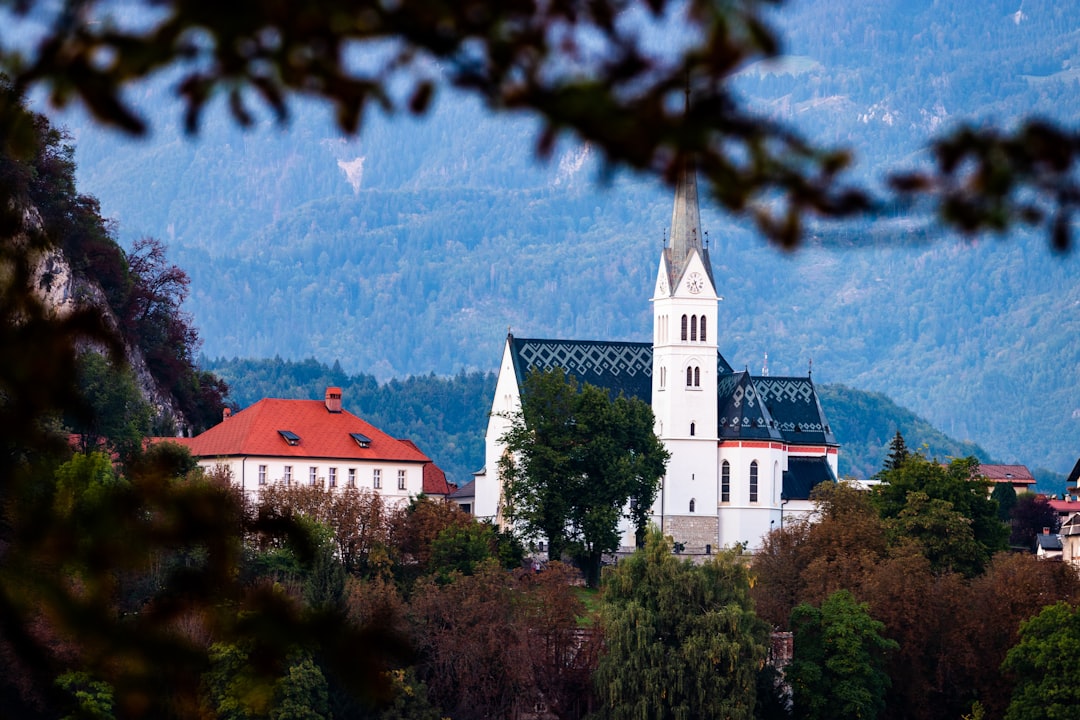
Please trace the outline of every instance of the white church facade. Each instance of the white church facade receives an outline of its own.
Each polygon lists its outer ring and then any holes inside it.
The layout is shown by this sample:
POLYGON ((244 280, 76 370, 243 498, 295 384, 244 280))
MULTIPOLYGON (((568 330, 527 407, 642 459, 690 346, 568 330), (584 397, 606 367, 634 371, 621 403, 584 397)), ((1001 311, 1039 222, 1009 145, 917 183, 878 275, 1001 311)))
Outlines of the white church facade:
MULTIPOLYGON (((500 440, 508 426, 507 414, 520 407, 520 390, 529 371, 559 368, 585 382, 649 402, 655 415, 655 431, 672 455, 652 512, 652 521, 692 554, 743 544, 753 551, 769 531, 783 526, 785 519, 810 512, 809 492, 817 483, 836 481, 839 446, 826 419, 811 377, 754 376, 733 370, 719 351, 718 294, 707 247, 703 247, 695 170, 687 162, 677 183, 669 242, 662 251, 652 297, 653 331, 652 343, 506 338, 485 443, 485 467, 474 479, 474 514, 501 522, 502 483, 497 470, 504 450, 500 440)), ((623 529, 623 549, 633 548, 634 530, 627 521, 623 529)))

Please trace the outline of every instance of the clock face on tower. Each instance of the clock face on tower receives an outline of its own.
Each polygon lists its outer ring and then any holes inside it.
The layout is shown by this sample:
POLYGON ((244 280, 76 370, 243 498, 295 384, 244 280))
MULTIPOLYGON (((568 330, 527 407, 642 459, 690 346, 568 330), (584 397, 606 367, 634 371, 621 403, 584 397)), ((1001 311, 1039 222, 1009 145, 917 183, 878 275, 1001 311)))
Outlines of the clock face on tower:
POLYGON ((658 284, 658 294, 662 296, 668 293, 667 283, 665 278, 661 277, 658 284))
POLYGON ((705 285, 703 276, 697 272, 691 272, 687 278, 687 288, 691 294, 698 294, 701 292, 705 285))

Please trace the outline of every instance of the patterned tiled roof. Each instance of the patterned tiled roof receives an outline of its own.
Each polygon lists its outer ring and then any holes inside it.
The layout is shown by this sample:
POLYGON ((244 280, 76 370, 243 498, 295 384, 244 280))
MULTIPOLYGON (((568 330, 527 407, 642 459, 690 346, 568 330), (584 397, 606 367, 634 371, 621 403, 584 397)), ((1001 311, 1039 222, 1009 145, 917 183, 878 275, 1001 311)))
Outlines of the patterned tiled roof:
MULTIPOLYGON (((835 438, 826 422, 811 379, 790 377, 752 377, 746 372, 735 373, 722 355, 717 352, 719 437, 775 439, 795 444, 836 444, 835 438)), ((613 395, 622 394, 651 403, 653 346, 648 343, 516 338, 510 335, 509 339, 518 386, 522 386, 528 373, 533 370, 546 371, 557 367, 574 376, 578 381, 606 389, 613 395)))
MULTIPOLYGON (((519 387, 523 385, 525 378, 531 370, 545 371, 559 368, 574 376, 578 381, 606 389, 614 395, 619 393, 651 403, 653 346, 649 343, 516 338, 509 336, 515 372, 519 387)), ((732 373, 731 367, 719 352, 717 358, 718 376, 732 373)))
POLYGON ((586 383, 603 388, 615 395, 619 393, 651 403, 652 385, 652 345, 645 343, 531 339, 510 337, 516 377, 520 388, 531 370, 546 371, 559 368, 574 376, 579 383, 586 383))
POLYGON ((781 435, 767 408, 758 396, 758 392, 748 373, 740 372, 720 376, 718 380, 718 437, 723 438, 764 439, 783 440, 781 435))
POLYGON ((824 412, 820 405, 813 382, 809 377, 769 377, 752 377, 758 396, 765 405, 786 441, 793 444, 836 444, 836 440, 825 418, 824 412))
POLYGON ((330 412, 322 400, 264 399, 230 417, 196 437, 181 441, 197 457, 265 456, 270 457, 324 458, 427 463, 431 460, 413 444, 395 439, 348 411, 330 412), (299 442, 291 445, 280 432, 287 431, 299 436, 299 442), (359 434, 371 439, 367 447, 362 447, 350 434, 359 434))

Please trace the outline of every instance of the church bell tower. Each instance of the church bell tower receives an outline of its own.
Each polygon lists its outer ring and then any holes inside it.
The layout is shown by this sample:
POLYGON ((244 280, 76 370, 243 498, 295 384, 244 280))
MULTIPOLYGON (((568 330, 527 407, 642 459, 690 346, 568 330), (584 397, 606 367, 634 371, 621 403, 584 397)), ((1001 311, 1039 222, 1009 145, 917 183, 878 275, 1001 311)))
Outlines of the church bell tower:
POLYGON ((652 403, 656 421, 656 432, 672 455, 653 513, 656 523, 676 541, 690 545, 718 547, 718 488, 717 467, 718 445, 718 297, 707 248, 703 246, 695 165, 685 157, 679 167, 669 239, 662 251, 653 294, 653 358, 652 403))

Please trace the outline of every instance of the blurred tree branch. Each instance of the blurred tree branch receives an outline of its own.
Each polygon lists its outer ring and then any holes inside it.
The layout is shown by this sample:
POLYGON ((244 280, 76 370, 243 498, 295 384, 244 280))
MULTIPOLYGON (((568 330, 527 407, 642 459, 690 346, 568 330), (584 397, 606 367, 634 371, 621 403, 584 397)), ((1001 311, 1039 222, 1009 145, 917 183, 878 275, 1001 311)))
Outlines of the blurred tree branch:
POLYGON ((730 88, 733 74, 753 61, 779 54, 779 40, 764 18, 779 0, 499 0, 364 2, 333 0, 210 3, 199 0, 142 0, 124 5, 124 17, 100 0, 73 0, 53 9, 36 0, 3 0, 0 8, 45 27, 34 47, 0 36, 0 71, 12 77, 17 91, 42 86, 58 107, 78 100, 100 121, 138 135, 148 128, 123 95, 124 86, 167 70, 184 105, 185 127, 194 133, 208 104, 223 99, 238 124, 251 125, 255 97, 285 121, 290 95, 301 94, 329 101, 342 131, 358 132, 369 109, 423 114, 441 85, 476 93, 492 110, 534 112, 544 123, 536 146, 542 156, 566 133, 597 147, 609 168, 628 167, 673 180, 678 154, 693 152, 715 199, 730 213, 752 219, 769 239, 789 248, 800 243, 808 219, 847 217, 924 199, 944 224, 965 233, 1006 230, 1017 224, 1047 227, 1056 248, 1068 248, 1076 190, 1073 172, 1077 136, 1036 122, 1011 132, 963 128, 933 143, 934 161, 927 169, 892 177, 893 197, 876 197, 843 176, 852 159, 847 151, 818 147, 790 127, 754 115, 730 88), (684 110, 683 91, 690 84, 694 102, 684 110))

